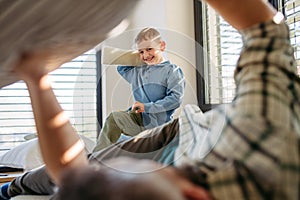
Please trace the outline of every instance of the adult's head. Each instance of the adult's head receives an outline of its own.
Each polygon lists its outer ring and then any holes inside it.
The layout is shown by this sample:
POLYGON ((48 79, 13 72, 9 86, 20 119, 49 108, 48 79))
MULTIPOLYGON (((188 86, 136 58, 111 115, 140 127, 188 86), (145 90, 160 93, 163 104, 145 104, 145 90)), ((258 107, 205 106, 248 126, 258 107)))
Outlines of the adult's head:
MULTIPOLYGON (((58 193, 56 199, 71 200, 84 200, 88 199, 99 200, 97 199, 112 200, 174 200, 201 199, 201 194, 196 189, 199 188, 171 168, 163 167, 149 160, 137 160, 126 158, 118 158, 107 162, 102 166, 90 166, 82 169, 70 170, 65 174, 62 184, 58 193)), ((200 187, 199 190, 203 190, 200 187)))

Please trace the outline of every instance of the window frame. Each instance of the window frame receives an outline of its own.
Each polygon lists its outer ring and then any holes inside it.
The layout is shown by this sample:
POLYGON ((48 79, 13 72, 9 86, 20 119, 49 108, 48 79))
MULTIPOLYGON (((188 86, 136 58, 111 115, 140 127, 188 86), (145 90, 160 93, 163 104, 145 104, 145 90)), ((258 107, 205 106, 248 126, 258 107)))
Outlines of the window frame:
POLYGON ((205 80, 203 76, 204 72, 204 64, 205 66, 204 59, 205 55, 204 54, 203 48, 202 48, 204 44, 204 39, 203 34, 204 36, 203 23, 203 19, 202 10, 203 12, 202 6, 202 2, 198 0, 194 0, 194 16, 195 40, 197 45, 195 50, 196 54, 196 81, 197 85, 196 88, 198 105, 201 109, 204 113, 205 112, 220 104, 207 104, 205 101, 206 98, 205 93, 205 80))

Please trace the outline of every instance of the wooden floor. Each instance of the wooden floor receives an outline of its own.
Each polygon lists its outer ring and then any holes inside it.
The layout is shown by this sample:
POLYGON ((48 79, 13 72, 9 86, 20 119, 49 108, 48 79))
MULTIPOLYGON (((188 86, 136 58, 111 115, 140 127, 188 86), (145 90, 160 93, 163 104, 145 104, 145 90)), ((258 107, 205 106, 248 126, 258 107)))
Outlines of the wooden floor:
POLYGON ((4 183, 12 181, 15 177, 21 176, 23 173, 24 172, 8 172, 4 173, 0 173, 0 185, 4 184, 4 183))

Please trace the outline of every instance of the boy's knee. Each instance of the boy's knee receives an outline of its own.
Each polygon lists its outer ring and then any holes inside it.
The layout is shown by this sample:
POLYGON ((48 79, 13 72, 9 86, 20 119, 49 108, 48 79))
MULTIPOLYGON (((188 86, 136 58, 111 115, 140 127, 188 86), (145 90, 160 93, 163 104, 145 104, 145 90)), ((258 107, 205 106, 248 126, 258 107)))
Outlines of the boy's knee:
POLYGON ((119 123, 125 120, 126 120, 125 114, 126 115, 127 115, 127 112, 126 114, 124 112, 120 111, 114 111, 112 112, 108 115, 106 119, 106 123, 113 124, 119 123))
POLYGON ((118 111, 113 111, 107 116, 107 120, 112 120, 116 117, 120 115, 120 112, 118 111))
POLYGON ((107 117, 105 123, 110 123, 108 124, 115 123, 114 115, 115 117, 117 114, 117 112, 111 112, 107 117))

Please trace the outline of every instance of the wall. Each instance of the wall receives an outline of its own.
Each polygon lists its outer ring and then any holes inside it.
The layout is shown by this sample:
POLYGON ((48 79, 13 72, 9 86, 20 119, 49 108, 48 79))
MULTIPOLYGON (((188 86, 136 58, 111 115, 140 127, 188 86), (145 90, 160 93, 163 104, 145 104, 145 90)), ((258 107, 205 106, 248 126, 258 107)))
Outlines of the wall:
MULTIPOLYGON (((194 43, 193 6, 193 0, 141 0, 134 12, 130 15, 129 20, 131 23, 125 32, 118 36, 109 39, 104 42, 105 45, 126 49, 132 48, 133 40, 135 36, 141 28, 148 26, 153 26, 158 28, 167 44, 166 57, 172 62, 180 66, 185 74, 187 85, 183 104, 193 103, 197 103, 196 94, 196 85, 194 43)), ((129 86, 118 74, 115 66, 107 66, 102 70, 103 86, 103 106, 103 118, 113 110, 123 110, 131 106, 133 101, 129 86)))

